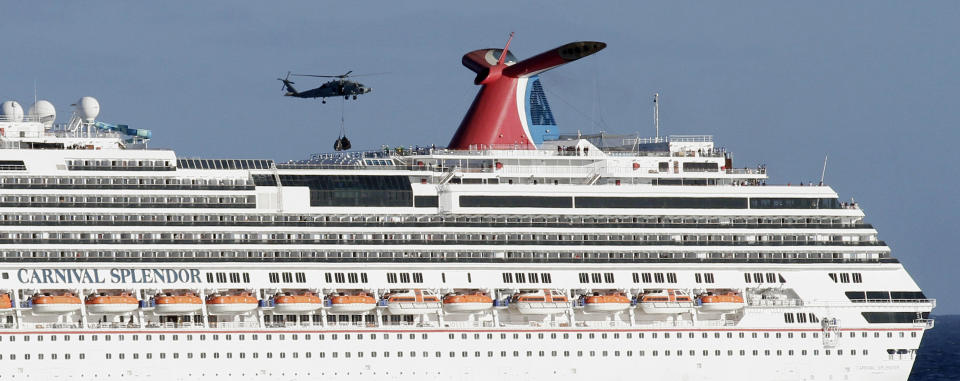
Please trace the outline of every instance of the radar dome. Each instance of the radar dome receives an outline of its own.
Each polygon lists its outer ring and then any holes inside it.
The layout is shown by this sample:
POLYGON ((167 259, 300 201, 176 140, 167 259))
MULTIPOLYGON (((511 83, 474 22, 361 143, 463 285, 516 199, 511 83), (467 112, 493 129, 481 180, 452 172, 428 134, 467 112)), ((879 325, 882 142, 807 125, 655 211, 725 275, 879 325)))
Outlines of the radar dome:
POLYGON ((56 117, 56 111, 54 105, 50 102, 46 100, 40 100, 33 104, 29 109, 27 114, 34 120, 41 122, 46 128, 52 127, 56 117))
POLYGON ((93 122, 99 114, 100 110, 100 106, 98 101, 94 98, 89 96, 84 96, 78 100, 78 101, 75 105, 77 109, 78 115, 82 118, 84 122, 89 123, 93 122))
POLYGON ((14 101, 4 101, 0 107, 0 115, 3 116, 5 120, 15 122, 22 122, 24 114, 21 106, 18 102, 14 101))

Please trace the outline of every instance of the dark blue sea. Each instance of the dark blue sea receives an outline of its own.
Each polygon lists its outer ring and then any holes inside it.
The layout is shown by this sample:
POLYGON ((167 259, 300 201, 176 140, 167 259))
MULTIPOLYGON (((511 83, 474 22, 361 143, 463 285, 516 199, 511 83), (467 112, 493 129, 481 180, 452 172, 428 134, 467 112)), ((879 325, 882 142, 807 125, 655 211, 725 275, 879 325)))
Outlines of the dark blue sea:
POLYGON ((923 339, 919 350, 919 354, 909 381, 931 381, 960 380, 960 315, 941 315, 935 317, 935 328, 926 333, 923 339))

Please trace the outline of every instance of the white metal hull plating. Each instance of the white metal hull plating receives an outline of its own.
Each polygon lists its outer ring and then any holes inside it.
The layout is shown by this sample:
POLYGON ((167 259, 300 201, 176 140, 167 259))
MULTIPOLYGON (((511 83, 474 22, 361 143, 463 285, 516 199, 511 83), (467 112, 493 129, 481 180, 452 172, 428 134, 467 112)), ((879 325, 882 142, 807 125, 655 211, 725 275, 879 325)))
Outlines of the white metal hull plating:
MULTIPOLYGON (((242 333, 245 340, 239 342, 240 332, 219 335, 219 339, 196 344, 199 333, 192 333, 193 341, 186 341, 189 332, 168 332, 162 342, 156 334, 151 341, 145 341, 145 332, 128 331, 121 342, 116 332, 108 342, 101 333, 98 341, 92 342, 88 333, 85 341, 79 341, 76 333, 66 342, 63 333, 43 334, 47 338, 58 336, 56 348, 39 341, 23 342, 23 335, 18 335, 16 348, 3 348, 5 359, 15 354, 16 365, 0 368, 0 377, 53 380, 152 379, 175 380, 307 380, 325 379, 346 380, 470 380, 487 381, 497 376, 529 380, 583 380, 585 375, 610 380, 637 380, 636 369, 645 369, 642 379, 669 380, 727 380, 743 378, 745 368, 767 380, 906 380, 913 363, 913 358, 894 358, 880 351, 851 355, 847 346, 842 355, 821 353, 816 356, 788 356, 786 351, 812 350, 820 345, 819 340, 715 340, 711 331, 705 340, 698 330, 694 339, 685 338, 651 339, 649 330, 645 339, 637 339, 637 330, 629 340, 625 331, 592 331, 594 339, 551 339, 551 334, 567 332, 574 338, 578 331, 546 331, 546 338, 525 339, 525 332, 520 333, 521 340, 512 339, 512 330, 504 341, 498 331, 490 331, 495 339, 486 339, 487 331, 479 331, 482 339, 473 339, 474 331, 378 331, 376 341, 367 332, 361 340, 356 331, 338 331, 338 340, 333 341, 330 330, 321 341, 316 330, 306 339, 307 332, 300 331, 294 340, 292 331, 258 331, 258 340, 251 340, 253 332, 242 333), (777 348, 769 355, 764 354, 768 348, 777 348), (78 359, 78 353, 85 353, 85 359, 78 359), (176 342, 171 341, 174 334, 180 339, 176 342), (264 340, 271 333, 273 340, 264 340)), ((871 340, 870 346, 884 346, 884 339, 871 340)), ((588 331, 579 331, 586 338, 588 331)))

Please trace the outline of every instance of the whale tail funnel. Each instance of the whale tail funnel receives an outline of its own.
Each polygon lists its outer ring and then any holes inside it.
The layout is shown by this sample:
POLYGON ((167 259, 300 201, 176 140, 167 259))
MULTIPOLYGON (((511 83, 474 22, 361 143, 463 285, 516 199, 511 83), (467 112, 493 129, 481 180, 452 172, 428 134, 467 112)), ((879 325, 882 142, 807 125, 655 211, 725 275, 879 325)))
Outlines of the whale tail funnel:
POLYGON ((463 65, 477 74, 474 83, 482 86, 456 132, 448 145, 449 149, 535 149, 546 138, 556 135, 556 124, 537 74, 593 54, 605 48, 605 43, 588 41, 572 42, 518 62, 509 50, 509 39, 505 49, 480 49, 465 54, 462 59, 463 65))

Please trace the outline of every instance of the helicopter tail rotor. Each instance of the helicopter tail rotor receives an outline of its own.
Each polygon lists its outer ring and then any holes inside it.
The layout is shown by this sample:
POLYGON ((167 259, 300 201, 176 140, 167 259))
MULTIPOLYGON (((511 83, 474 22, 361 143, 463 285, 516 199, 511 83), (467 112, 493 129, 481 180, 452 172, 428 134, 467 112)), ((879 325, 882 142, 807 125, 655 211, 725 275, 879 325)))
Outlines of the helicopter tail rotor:
POLYGON ((297 91, 291 85, 295 83, 289 80, 291 73, 289 70, 284 78, 276 78, 283 83, 282 84, 281 90, 286 91, 286 95, 296 95, 297 91))

